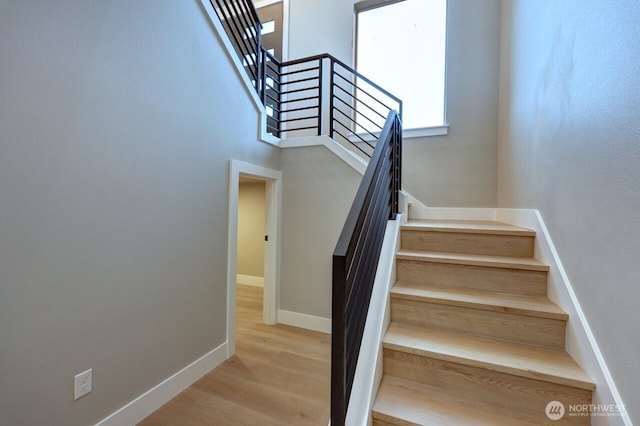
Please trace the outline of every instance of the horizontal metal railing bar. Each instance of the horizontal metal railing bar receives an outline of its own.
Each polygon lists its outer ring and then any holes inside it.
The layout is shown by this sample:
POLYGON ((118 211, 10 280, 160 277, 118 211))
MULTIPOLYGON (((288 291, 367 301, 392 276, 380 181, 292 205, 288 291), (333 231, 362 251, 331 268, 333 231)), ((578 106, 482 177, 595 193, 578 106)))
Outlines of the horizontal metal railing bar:
MULTIPOLYGON (((367 120, 372 125, 379 131, 382 130, 379 124, 378 124, 370 118, 365 115, 361 113, 356 109, 355 109, 348 104, 344 104, 345 108, 367 120)), ((334 107, 334 111, 339 111, 343 115, 350 118, 350 120, 365 131, 370 132, 364 124, 367 123, 359 123, 348 115, 346 112, 339 108, 334 107)), ((378 138, 375 134, 371 133, 371 136, 378 138)))
POLYGON ((294 89, 282 92, 281 94, 284 95, 309 91, 315 90, 319 90, 320 86, 310 86, 312 87, 307 87, 298 89, 294 89))
POLYGON ((319 108, 320 105, 319 104, 315 104, 315 105, 308 106, 306 107, 302 107, 290 109, 279 111, 282 114, 297 112, 311 109, 315 109, 319 108))
POLYGON ((281 104, 292 103, 297 102, 310 100, 315 99, 317 99, 317 96, 312 96, 308 97, 305 97, 297 99, 289 99, 280 101, 281 104))
MULTIPOLYGON (((348 142, 350 141, 348 136, 346 136, 339 131, 339 130, 334 128, 334 132, 341 136, 344 140, 348 142)), ((362 148, 358 145, 357 144, 353 144, 353 146, 364 154, 368 156, 370 156, 370 154, 368 153, 362 148)))
POLYGON ((372 130, 366 127, 359 123, 343 111, 334 109, 334 116, 336 116, 335 111, 339 112, 343 118, 335 118, 335 121, 338 122, 350 131, 355 136, 364 141, 368 140, 363 137, 368 135, 369 138, 368 141, 375 140, 377 140, 380 134, 372 133, 372 130), (348 122, 349 126, 343 123, 343 121, 348 122))
POLYGON ((281 86, 280 89, 276 89, 276 88, 272 86, 266 85, 266 82, 265 84, 265 90, 270 91, 272 91, 279 95, 282 95, 283 93, 284 92, 280 92, 281 86))
MULTIPOLYGON (((338 100, 348 108, 357 114, 363 117, 364 118, 379 129, 381 130, 382 128, 380 125, 372 120, 367 116, 361 112, 359 111, 351 105, 340 98, 336 97, 334 98, 338 100)), ((347 115, 343 112, 338 109, 341 112, 345 115, 347 115)), ((361 125, 360 125, 363 129, 365 127, 361 125)), ((375 138, 375 135, 371 135, 374 136, 375 138)))
POLYGON ((299 83, 301 83, 314 80, 320 80, 320 76, 319 75, 315 75, 317 76, 314 76, 306 78, 283 82, 282 84, 291 85, 299 83))
MULTIPOLYGON (((340 77, 346 82, 351 85, 358 91, 360 91, 368 96, 377 102, 388 110, 392 110, 395 108, 390 107, 363 89, 349 81, 339 74, 337 72, 336 75, 340 77)), ((355 95, 351 95, 348 91, 338 84, 336 82, 335 86, 339 88, 345 92, 346 93, 355 98, 357 97, 355 95)), ((382 115, 380 116, 384 119, 386 119, 387 118, 382 115)))
POLYGON ((317 120, 319 117, 319 115, 310 115, 312 116, 297 117, 281 120, 280 119, 280 123, 284 123, 297 121, 301 121, 313 119, 317 120))
MULTIPOLYGON (((274 60, 269 60, 271 61, 265 61, 266 66, 268 70, 273 72, 279 76, 280 76, 281 72, 281 68, 279 64, 274 60), (273 66, 277 66, 277 69, 271 68, 273 66)), ((270 56, 264 49, 263 51, 262 51, 265 57, 270 56)))
MULTIPOLYGON (((346 125, 338 120, 335 120, 336 123, 340 125, 346 129, 355 137, 359 139, 364 143, 370 147, 375 149, 375 146, 370 144, 369 141, 368 141, 363 138, 357 133, 352 130, 346 125)), ((348 140, 351 141, 350 137, 348 140)))
MULTIPOLYGON (((311 96, 294 99, 289 99, 283 100, 275 98, 267 91, 265 94, 265 97, 280 105, 298 102, 312 100, 318 100, 317 96, 311 96)), ((315 107, 318 104, 314 104, 315 107)))
MULTIPOLYGON (((354 101, 359 104, 366 107, 366 108, 374 113, 380 117, 380 118, 385 119, 385 118, 381 113, 364 101, 351 94, 339 85, 337 83, 334 87, 338 88, 341 90, 354 101)), ((344 103, 348 105, 348 103, 338 95, 334 96, 339 99, 344 103)), ((378 127, 381 128, 380 124, 378 127)), ((389 109, 387 110, 391 110, 393 109, 389 109)), ((353 109, 356 110, 357 112, 357 109, 353 109)), ((364 116, 364 113, 360 113, 363 114, 364 116)))
POLYGON ((281 63, 282 66, 287 66, 294 65, 306 62, 310 62, 314 60, 324 59, 328 59, 332 61, 336 64, 342 67, 342 68, 360 78, 372 86, 398 103, 402 102, 400 99, 371 80, 360 73, 354 70, 343 62, 328 53, 323 54, 311 56, 281 63))
POLYGON ((299 128, 285 129, 280 130, 280 132, 284 133, 287 132, 292 132, 306 130, 313 129, 317 129, 317 124, 316 126, 300 127, 299 128))
POLYGON ((265 94, 265 98, 273 101, 278 104, 280 104, 282 103, 280 99, 275 98, 267 91, 265 94))
MULTIPOLYGON (((281 74, 281 76, 286 77, 284 76, 289 76, 297 74, 305 73, 306 72, 319 71, 319 66, 315 66, 317 67, 313 67, 297 70, 286 71, 281 74)), ((286 66, 282 66, 282 68, 287 68, 286 66)), ((319 75, 315 77, 319 79, 319 75)))
POLYGON ((377 136, 373 133, 370 132, 367 128, 360 124, 348 115, 343 111, 334 108, 334 111, 338 112, 342 115, 350 122, 355 125, 353 130, 347 126, 337 119, 335 120, 345 127, 349 129, 351 133, 363 140, 363 143, 365 140, 360 135, 361 133, 365 133, 369 134, 372 138, 377 139, 377 136), (362 129, 364 131, 357 133, 358 128, 362 129))
POLYGON ((339 65, 347 71, 355 75, 363 80, 381 92, 389 97, 393 100, 399 103, 403 103, 400 99, 369 79, 360 73, 354 70, 343 62, 334 57, 330 55, 326 55, 329 57, 337 64, 339 65))
POLYGON ((279 109, 274 105, 276 104, 270 104, 268 103, 264 106, 267 106, 273 110, 274 114, 276 114, 280 115, 285 112, 279 109))

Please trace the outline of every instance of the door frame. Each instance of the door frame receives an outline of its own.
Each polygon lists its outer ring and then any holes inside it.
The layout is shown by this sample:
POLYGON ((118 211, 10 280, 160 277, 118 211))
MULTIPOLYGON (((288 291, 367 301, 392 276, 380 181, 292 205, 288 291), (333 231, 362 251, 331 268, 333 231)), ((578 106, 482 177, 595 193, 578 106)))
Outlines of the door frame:
POLYGON ((265 242, 263 310, 263 320, 265 324, 276 324, 278 308, 280 243, 282 183, 282 173, 283 172, 232 159, 229 166, 229 193, 227 271, 227 358, 235 354, 237 263, 238 231, 238 204, 240 176, 245 176, 265 182, 265 232, 269 240, 265 242))

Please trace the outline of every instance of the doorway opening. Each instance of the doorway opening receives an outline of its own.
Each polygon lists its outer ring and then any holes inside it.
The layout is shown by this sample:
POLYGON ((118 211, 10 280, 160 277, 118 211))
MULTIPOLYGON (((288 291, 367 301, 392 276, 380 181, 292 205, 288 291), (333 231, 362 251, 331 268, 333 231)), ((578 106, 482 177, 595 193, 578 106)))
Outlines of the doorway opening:
MULTIPOLYGON (((239 278, 251 281, 255 285, 263 284, 263 312, 262 319, 265 324, 277 324, 279 269, 280 212, 281 198, 281 172, 274 170, 235 160, 230 160, 229 189, 229 209, 227 289, 227 329, 228 357, 235 353, 236 315, 236 290, 239 274, 245 276, 239 278), (248 183, 255 185, 256 199, 260 198, 259 191, 263 187, 264 211, 263 219, 256 219, 264 224, 263 247, 262 280, 254 275, 240 274, 238 267, 240 261, 244 263, 245 259, 239 259, 238 250, 242 243, 239 236, 240 212, 241 182, 248 183)), ((259 270, 253 258, 254 265, 252 270, 259 270)))

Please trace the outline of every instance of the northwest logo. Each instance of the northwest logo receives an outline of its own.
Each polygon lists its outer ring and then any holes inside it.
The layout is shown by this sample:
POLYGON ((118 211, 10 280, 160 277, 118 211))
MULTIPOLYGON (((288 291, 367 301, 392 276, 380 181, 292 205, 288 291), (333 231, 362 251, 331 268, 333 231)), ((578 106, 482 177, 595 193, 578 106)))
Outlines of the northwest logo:
POLYGON ((545 413, 550 420, 559 420, 563 417, 565 413, 565 409, 564 404, 558 401, 552 401, 547 404, 545 409, 545 413))

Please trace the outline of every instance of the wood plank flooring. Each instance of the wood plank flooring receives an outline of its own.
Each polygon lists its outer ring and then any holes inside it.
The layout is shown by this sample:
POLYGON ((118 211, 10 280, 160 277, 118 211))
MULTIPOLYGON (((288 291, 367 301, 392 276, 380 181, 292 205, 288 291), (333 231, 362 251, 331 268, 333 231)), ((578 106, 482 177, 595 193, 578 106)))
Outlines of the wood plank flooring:
POLYGON ((140 423, 143 426, 278 425, 328 425, 330 410, 330 335, 282 325, 269 326, 262 323, 262 288, 238 285, 237 298, 236 355, 225 362, 140 423))

